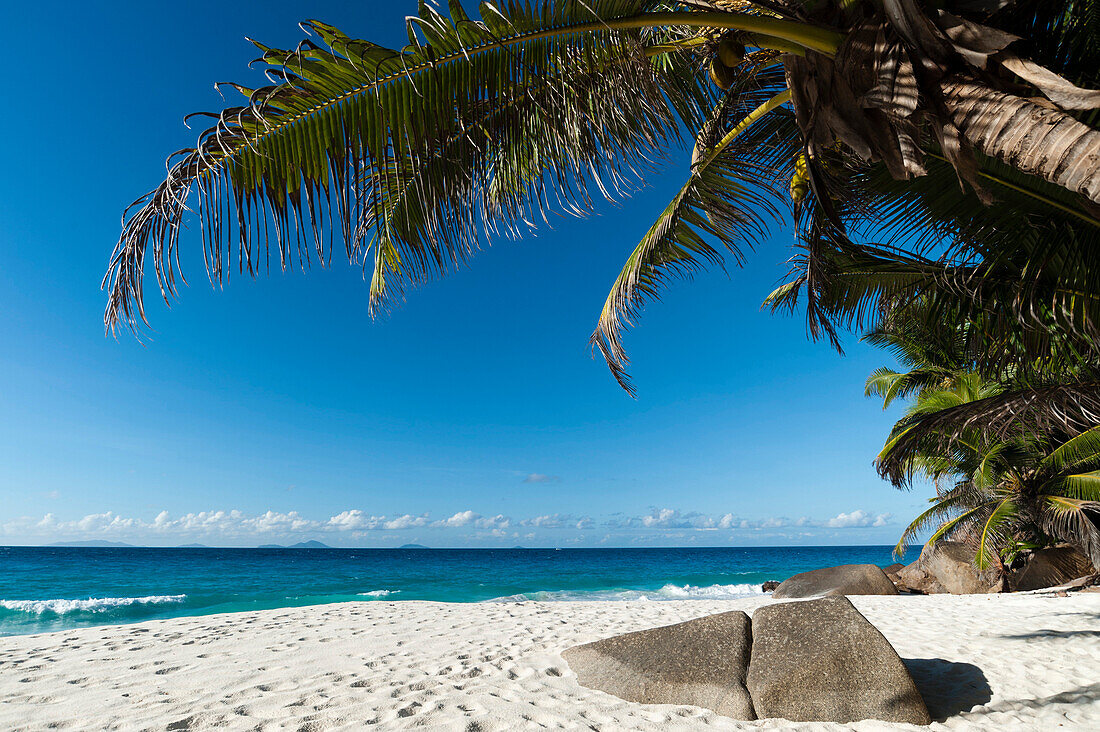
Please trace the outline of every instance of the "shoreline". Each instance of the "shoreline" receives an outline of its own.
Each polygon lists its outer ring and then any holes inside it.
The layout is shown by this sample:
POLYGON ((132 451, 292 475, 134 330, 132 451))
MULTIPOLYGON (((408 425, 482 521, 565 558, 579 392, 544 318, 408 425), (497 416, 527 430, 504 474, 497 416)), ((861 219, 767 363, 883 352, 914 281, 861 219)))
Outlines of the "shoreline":
MULTIPOLYGON (((774 601, 765 596, 736 600, 677 600, 657 602, 543 602, 451 603, 420 601, 345 602, 292 608, 192 616, 0 638, 0 728, 307 729, 412 728, 495 730, 553 727, 612 729, 716 728, 879 729, 893 726, 871 720, 848 726, 768 720, 738 722, 696 707, 635 704, 580 686, 559 654, 568 647, 614 635, 735 609, 751 610, 774 601)), ((1042 593, 1021 595, 852 596, 851 600, 887 637, 910 668, 936 721, 929 729, 1100 729, 1100 664, 1100 593, 1075 593, 1065 597, 1042 593)))
POLYGON ((881 546, 825 547, 606 549, 343 550, 339 549, 230 550, 84 548, 0 550, 9 570, 0 577, 0 635, 33 633, 220 612, 254 611, 341 601, 371 600, 474 601, 519 599, 564 601, 621 600, 737 599, 761 593, 761 583, 824 566, 867 563, 888 564, 892 547, 881 546))

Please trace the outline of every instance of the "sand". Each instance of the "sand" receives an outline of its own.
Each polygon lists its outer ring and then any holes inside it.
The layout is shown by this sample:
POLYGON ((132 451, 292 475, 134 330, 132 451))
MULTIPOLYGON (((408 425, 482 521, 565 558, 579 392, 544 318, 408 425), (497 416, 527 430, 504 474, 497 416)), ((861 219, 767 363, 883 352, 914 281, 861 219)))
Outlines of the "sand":
MULTIPOLYGON (((749 610, 772 600, 763 597, 740 601, 594 602, 467 604, 374 601, 185 618, 0 639, 0 729, 160 729, 299 730, 420 728, 449 730, 580 729, 884 729, 904 726, 868 721, 846 727, 770 720, 737 722, 696 707, 636 704, 581 687, 559 655, 564 648, 599 638, 737 608, 749 610)), ((853 602, 890 640, 911 669, 936 721, 931 729, 1100 729, 1100 593, 1077 593, 1064 598, 1048 595, 852 597, 853 602)))

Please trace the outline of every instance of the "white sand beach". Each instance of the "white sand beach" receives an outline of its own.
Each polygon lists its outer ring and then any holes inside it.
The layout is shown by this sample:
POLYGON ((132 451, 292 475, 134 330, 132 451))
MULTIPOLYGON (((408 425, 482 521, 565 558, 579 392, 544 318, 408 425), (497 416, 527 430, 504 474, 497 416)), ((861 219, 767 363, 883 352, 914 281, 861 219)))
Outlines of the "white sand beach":
MULTIPOLYGON (((0 730, 153 730, 384 729, 503 730, 553 728, 605 730, 638 729, 843 729, 838 725, 792 723, 777 719, 740 723, 696 707, 639 705, 581 687, 559 654, 570 646, 617 634, 738 608, 749 611, 773 600, 763 597, 740 601, 497 603, 363 602, 184 618, 0 639, 0 730)), ((1100 592, 1066 596, 1030 595, 852 597, 853 602, 889 639, 910 668, 936 721, 930 729, 1100 729, 1100 592)), ((867 720, 850 728, 866 730, 902 727, 867 720)))

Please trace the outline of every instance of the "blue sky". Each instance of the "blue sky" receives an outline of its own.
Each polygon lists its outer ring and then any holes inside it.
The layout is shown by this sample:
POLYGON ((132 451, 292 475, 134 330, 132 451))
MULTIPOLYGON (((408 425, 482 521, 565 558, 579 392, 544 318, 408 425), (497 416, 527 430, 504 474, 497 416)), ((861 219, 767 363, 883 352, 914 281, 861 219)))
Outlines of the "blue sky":
POLYGON ((897 492, 878 478, 870 463, 897 415, 861 395, 866 373, 890 359, 848 337, 846 358, 807 338, 802 318, 761 313, 758 305, 784 274, 791 235, 785 228, 728 277, 718 271, 673 287, 626 337, 639 397, 631 401, 587 349, 587 337, 621 262, 682 181, 682 154, 640 194, 587 220, 564 218, 522 242, 496 242, 463 271, 410 293, 407 304, 378 322, 367 317, 367 287, 358 268, 344 264, 209 287, 195 237, 185 237, 187 286, 170 311, 150 298, 153 335, 146 343, 103 336, 101 278, 118 233, 121 208, 161 179, 165 155, 195 140, 180 121, 188 112, 220 108, 214 80, 253 81, 245 65, 256 55, 244 36, 287 47, 302 38, 296 22, 317 16, 355 36, 400 45, 411 2, 194 2, 79 5, 11 4, 3 12, 20 31, 8 38, 19 70, 9 78, 9 112, 0 119, 6 144, 0 154, 0 341, 0 543, 20 544, 98 538, 152 544, 248 545, 316 538, 332 545, 391 546, 413 541, 436 546, 709 545, 893 543, 929 491, 897 492))

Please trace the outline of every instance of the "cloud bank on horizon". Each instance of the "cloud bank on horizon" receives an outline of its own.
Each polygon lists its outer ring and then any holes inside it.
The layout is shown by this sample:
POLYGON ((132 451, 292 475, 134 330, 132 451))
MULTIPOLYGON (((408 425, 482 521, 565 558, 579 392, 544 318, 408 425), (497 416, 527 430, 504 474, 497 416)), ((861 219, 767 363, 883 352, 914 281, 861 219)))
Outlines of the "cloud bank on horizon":
POLYGON ((520 518, 499 514, 486 516, 469 509, 435 519, 429 514, 374 515, 359 509, 349 509, 323 519, 307 518, 297 511, 279 512, 270 510, 252 516, 237 510, 199 511, 174 517, 164 510, 150 519, 120 515, 112 511, 87 515, 76 519, 60 519, 51 512, 40 518, 23 517, 0 524, 0 543, 35 544, 63 541, 109 540, 151 545, 174 545, 193 541, 224 546, 247 546, 258 543, 289 542, 318 539, 335 546, 391 546, 412 541, 444 546, 507 546, 519 541, 541 545, 611 546, 685 543, 697 545, 863 543, 872 538, 888 544, 896 531, 890 514, 857 510, 822 519, 777 517, 742 518, 730 513, 718 515, 658 507, 641 516, 614 515, 602 518, 583 515, 549 514, 520 518), (895 529, 887 535, 874 529, 895 529))

